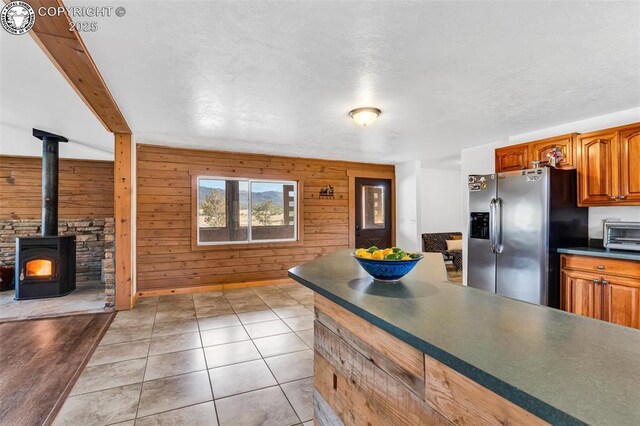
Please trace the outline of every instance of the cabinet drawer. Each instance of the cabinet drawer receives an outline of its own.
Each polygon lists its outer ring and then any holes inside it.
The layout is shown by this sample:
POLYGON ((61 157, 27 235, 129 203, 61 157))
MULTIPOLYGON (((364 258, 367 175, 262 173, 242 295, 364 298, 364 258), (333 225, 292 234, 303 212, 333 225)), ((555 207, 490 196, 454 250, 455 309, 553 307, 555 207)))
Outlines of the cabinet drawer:
POLYGON ((624 260, 574 255, 563 255, 561 259, 563 269, 577 270, 602 274, 620 276, 625 276, 633 278, 640 278, 640 262, 624 260))

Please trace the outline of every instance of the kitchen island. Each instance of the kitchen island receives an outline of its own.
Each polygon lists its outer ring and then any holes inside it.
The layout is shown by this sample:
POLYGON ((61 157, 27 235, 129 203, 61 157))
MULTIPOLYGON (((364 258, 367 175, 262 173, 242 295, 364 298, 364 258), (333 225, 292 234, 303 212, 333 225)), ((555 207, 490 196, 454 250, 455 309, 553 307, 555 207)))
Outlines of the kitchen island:
POLYGON ((314 395, 314 414, 319 424, 436 424, 440 423, 493 424, 636 424, 640 416, 640 364, 637 360, 640 353, 640 332, 626 328, 432 279, 428 266, 421 263, 398 284, 374 282, 349 255, 349 250, 342 250, 289 270, 289 276, 316 292, 314 395))

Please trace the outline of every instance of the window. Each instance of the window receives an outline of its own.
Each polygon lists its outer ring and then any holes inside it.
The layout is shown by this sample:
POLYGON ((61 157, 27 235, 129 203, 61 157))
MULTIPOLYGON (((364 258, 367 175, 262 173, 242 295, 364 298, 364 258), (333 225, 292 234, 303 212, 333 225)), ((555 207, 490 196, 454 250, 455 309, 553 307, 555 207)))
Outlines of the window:
POLYGON ((208 245, 238 243, 250 243, 284 241, 297 241, 297 183, 293 181, 277 181, 237 178, 198 177, 197 182, 198 209, 197 214, 197 231, 198 245, 208 245))

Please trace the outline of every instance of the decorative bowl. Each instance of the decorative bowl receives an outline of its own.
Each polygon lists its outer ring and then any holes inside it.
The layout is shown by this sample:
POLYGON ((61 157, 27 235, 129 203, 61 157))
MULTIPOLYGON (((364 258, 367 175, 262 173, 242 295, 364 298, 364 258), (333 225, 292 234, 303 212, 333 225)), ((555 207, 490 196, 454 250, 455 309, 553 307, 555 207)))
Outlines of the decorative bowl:
POLYGON ((404 276, 409 273, 424 256, 422 255, 414 259, 406 260, 377 260, 357 257, 353 252, 352 257, 357 260, 361 267, 376 280, 380 281, 393 282, 399 281, 404 276))

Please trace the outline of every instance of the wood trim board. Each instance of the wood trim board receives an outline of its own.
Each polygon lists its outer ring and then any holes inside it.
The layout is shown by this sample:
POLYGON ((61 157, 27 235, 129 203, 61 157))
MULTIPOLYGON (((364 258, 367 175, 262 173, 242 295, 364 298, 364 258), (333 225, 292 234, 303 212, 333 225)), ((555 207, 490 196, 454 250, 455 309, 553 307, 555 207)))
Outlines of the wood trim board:
POLYGON ((292 279, 278 279, 258 281, 253 281, 233 283, 209 285, 204 286, 188 287, 172 289, 150 290, 136 292, 136 298, 141 298, 159 296, 164 296, 178 294, 188 294, 235 289, 252 287, 271 286, 282 284, 288 284, 292 283, 292 279))

